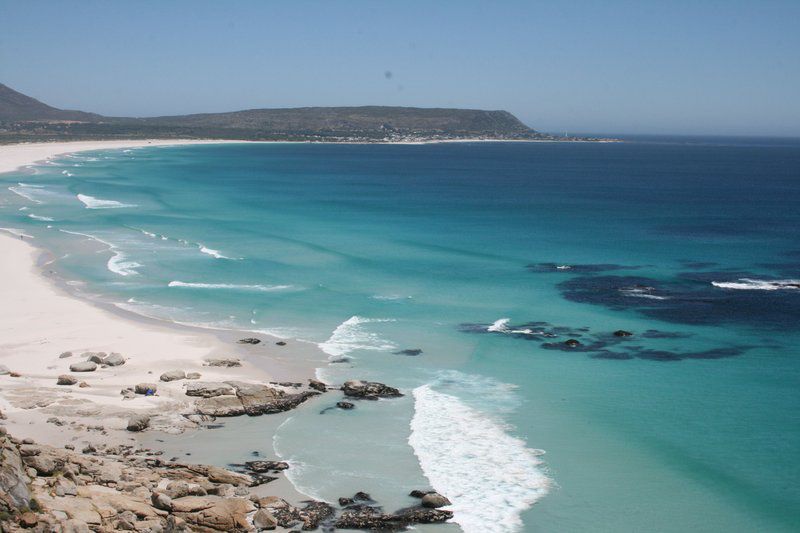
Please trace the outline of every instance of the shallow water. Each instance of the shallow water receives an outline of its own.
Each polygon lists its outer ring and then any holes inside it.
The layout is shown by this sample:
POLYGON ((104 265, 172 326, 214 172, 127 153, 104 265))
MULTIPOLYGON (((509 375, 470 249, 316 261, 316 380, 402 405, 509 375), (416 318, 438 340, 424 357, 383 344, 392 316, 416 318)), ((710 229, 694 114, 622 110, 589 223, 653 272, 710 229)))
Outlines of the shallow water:
MULTIPOLYGON (((271 445, 294 465, 288 476, 303 492, 330 500, 364 489, 390 509, 413 503, 405 493, 431 484, 452 498, 457 520, 465 531, 792 531, 800 521, 796 458, 800 443, 797 346, 800 328, 800 143, 738 140, 732 143, 635 142, 616 144, 497 143, 407 146, 295 145, 218 145, 107 151, 69 156, 2 178, 0 226, 21 230, 58 255, 57 269, 129 309, 175 321, 259 331, 316 342, 336 364, 319 357, 319 376, 334 383, 349 378, 378 379, 404 389, 403 399, 360 403, 353 412, 332 409, 334 394, 283 422, 271 445), (629 338, 612 335, 617 329, 634 333, 629 338), (419 356, 394 353, 420 349, 419 356)), ((248 420, 248 439, 257 440, 258 419, 248 420)))

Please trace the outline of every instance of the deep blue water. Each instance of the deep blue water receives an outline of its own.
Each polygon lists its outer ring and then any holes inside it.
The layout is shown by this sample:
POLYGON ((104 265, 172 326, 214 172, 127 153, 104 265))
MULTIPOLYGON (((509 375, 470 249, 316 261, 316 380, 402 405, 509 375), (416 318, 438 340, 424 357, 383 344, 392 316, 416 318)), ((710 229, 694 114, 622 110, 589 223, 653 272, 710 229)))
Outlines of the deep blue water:
MULTIPOLYGON (((0 226, 21 229, 61 257, 55 265, 67 276, 140 313, 210 326, 258 330, 321 344, 319 375, 333 382, 353 377, 376 379, 404 388, 404 399, 358 406, 354 412, 303 410, 280 428, 273 445, 294 464, 291 478, 302 490, 327 499, 364 489, 390 504, 409 504, 400 495, 429 482, 453 499, 458 521, 466 531, 793 531, 799 525, 800 371, 800 142, 789 140, 650 139, 616 144, 485 143, 407 146, 274 144, 216 145, 82 153, 4 177, 0 226), (394 352, 423 350, 415 357, 394 352)), ((245 433, 259 440, 256 418, 245 433)))

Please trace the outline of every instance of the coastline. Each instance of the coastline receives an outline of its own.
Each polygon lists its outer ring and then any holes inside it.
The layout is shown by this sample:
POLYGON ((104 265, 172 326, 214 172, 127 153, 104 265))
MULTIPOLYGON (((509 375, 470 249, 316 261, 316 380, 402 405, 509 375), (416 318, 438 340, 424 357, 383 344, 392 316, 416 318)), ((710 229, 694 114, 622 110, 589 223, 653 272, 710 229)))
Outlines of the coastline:
MULTIPOLYGON (((279 339, 259 332, 256 336, 263 341, 259 345, 237 344, 236 339, 253 336, 253 332, 207 329, 150 318, 83 295, 48 267, 52 254, 36 246, 36 241, 0 230, 0 249, 5 260, 0 264, 0 291, 4 295, 0 315, 0 364, 10 372, 0 376, 0 410, 6 430, 18 438, 54 446, 116 446, 134 441, 156 451, 165 440, 157 436, 189 435, 205 430, 202 423, 192 424, 181 413, 191 409, 192 401, 184 393, 185 380, 159 382, 160 374, 175 370, 200 373, 202 382, 242 381, 251 383, 302 382, 314 377, 315 361, 325 359, 313 344, 288 341, 288 346, 275 346, 279 339), (120 352, 126 363, 83 373, 70 372, 70 365, 84 360, 83 352, 120 352), (138 413, 155 414, 158 421, 145 433, 135 433, 125 430, 130 417, 138 413), (143 383, 157 384, 156 396, 137 395, 127 401, 119 391, 143 383), (241 366, 228 368, 203 365, 210 358, 239 358, 241 366), (60 375, 71 375, 88 387, 56 385, 60 375), (72 357, 59 357, 71 351, 72 357)), ((219 143, 215 141, 96 141, 68 143, 43 143, 0 146, 0 172, 9 172, 60 155, 82 151, 137 147, 219 143)), ((307 499, 282 475, 268 486, 270 493, 294 503, 307 499)), ((266 414, 276 428, 290 413, 266 414)), ((186 439, 185 449, 191 449, 191 439, 186 439)))

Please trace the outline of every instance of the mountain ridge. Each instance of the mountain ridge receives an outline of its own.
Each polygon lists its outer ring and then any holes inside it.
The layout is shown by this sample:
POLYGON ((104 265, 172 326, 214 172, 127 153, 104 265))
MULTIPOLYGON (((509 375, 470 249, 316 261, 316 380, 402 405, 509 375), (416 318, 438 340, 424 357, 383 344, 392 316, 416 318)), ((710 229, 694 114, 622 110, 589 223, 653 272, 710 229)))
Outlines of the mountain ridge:
POLYGON ((554 139, 529 127, 508 111, 449 108, 431 108, 369 105, 365 106, 274 108, 259 108, 227 112, 148 117, 110 117, 88 112, 58 109, 0 83, 0 142, 16 142, 23 140, 78 138, 207 138, 257 140, 291 140, 357 142, 387 142, 460 139, 522 140, 529 139, 554 139))

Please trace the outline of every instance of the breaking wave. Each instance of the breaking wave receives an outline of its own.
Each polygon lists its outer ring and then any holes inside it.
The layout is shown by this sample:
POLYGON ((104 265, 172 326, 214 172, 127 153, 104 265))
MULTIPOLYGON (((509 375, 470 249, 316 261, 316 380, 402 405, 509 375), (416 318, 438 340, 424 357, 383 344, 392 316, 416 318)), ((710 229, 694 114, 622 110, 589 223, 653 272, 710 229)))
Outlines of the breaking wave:
POLYGON ((365 328, 365 324, 388 322, 392 323, 393 319, 376 319, 353 316, 335 328, 328 340, 318 345, 331 359, 347 355, 353 351, 358 350, 386 351, 398 349, 396 345, 374 333, 370 332, 365 328))
POLYGON ((37 215, 36 215, 32 213, 28 214, 28 217, 35 220, 52 222, 54 219, 49 217, 37 215))
POLYGON ((84 204, 87 209, 106 209, 123 208, 138 207, 134 204, 127 204, 112 200, 101 199, 87 195, 81 194, 77 194, 77 198, 84 204))
POLYGON ((725 289, 744 290, 764 290, 768 291, 781 290, 796 290, 800 289, 800 280, 791 279, 779 280, 762 280, 746 278, 741 278, 736 281, 730 282, 724 282, 712 281, 711 284, 716 287, 725 289))
MULTIPOLYGON (((438 391, 436 384, 429 384, 414 389, 415 408, 409 441, 425 474, 433 488, 450 499, 455 522, 461 526, 465 533, 513 533, 522 529, 521 513, 547 494, 552 481, 544 474, 543 451, 528 448, 524 441, 507 433, 507 428, 499 416, 492 416, 467 403, 454 395, 438 391)), ((489 402, 508 402, 513 394, 510 385, 483 378, 482 391, 494 389, 495 398, 489 397, 489 402)))
POLYGON ((40 188, 38 187, 30 187, 24 184, 20 183, 19 186, 14 186, 8 187, 8 190, 27 200, 37 204, 42 204, 43 202, 39 200, 32 196, 30 191, 24 190, 27 188, 40 188))
POLYGON ((168 284, 169 287, 194 288, 203 289, 222 289, 248 291, 253 291, 270 292, 290 289, 295 288, 291 285, 264 285, 254 284, 250 285, 244 284, 201 283, 197 283, 178 281, 170 281, 168 284))
POLYGON ((198 247, 201 252, 205 254, 209 255, 217 259, 221 259, 236 260, 235 258, 228 257, 222 254, 217 250, 211 249, 200 243, 198 243, 198 247))
POLYGON ((107 263, 107 269, 112 272, 119 275, 124 276, 138 275, 139 273, 136 268, 144 266, 136 261, 129 260, 126 254, 120 251, 117 246, 96 236, 89 234, 61 229, 60 231, 64 233, 85 237, 105 245, 112 254, 107 263))

